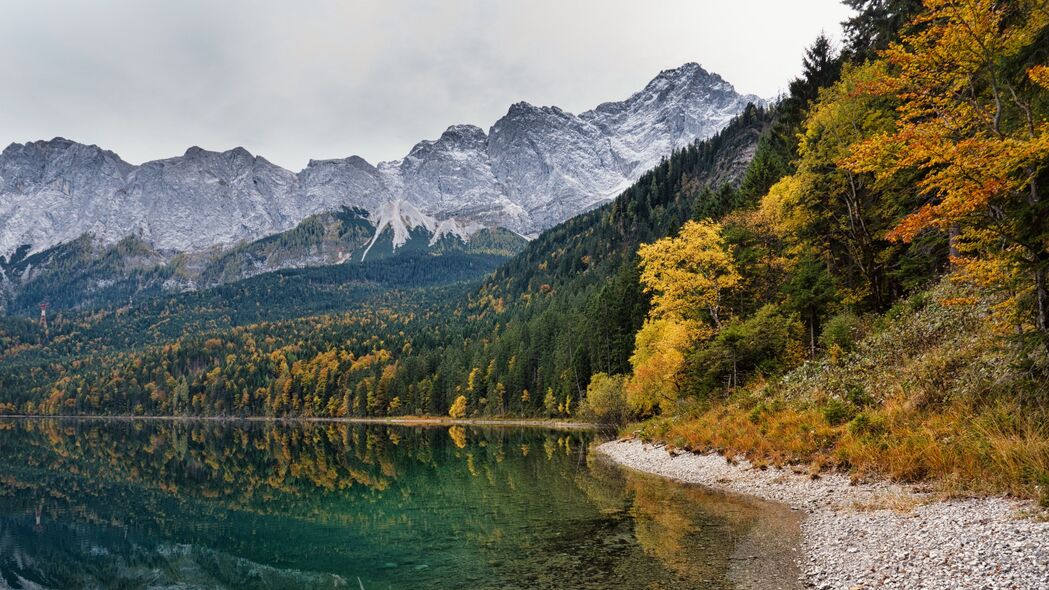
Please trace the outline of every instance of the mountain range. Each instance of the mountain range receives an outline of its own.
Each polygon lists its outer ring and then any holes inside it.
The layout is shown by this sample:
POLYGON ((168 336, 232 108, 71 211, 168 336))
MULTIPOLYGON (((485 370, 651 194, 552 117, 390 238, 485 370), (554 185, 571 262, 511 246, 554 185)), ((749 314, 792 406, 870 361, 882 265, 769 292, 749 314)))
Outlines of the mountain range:
POLYGON ((750 103, 764 103, 759 97, 738 94, 728 82, 693 62, 661 73, 627 100, 605 103, 580 114, 518 102, 487 131, 471 125, 452 125, 437 139, 418 142, 403 159, 372 164, 359 157, 311 161, 297 174, 239 147, 220 153, 192 146, 181 156, 132 165, 111 151, 61 138, 10 145, 0 155, 0 279, 10 292, 43 270, 53 251, 75 243, 91 259, 104 258, 117 245, 134 241, 136 252, 150 251, 142 260, 162 265, 188 255, 192 263, 177 287, 199 287, 202 274, 228 281, 274 269, 336 263, 396 251, 412 241, 431 247, 465 246, 480 233, 487 248, 499 243, 510 255, 541 231, 611 199, 673 151, 715 134, 750 103), (338 234, 338 240, 307 240, 299 252, 277 252, 272 238, 291 231, 301 237, 303 224, 319 223, 338 234))

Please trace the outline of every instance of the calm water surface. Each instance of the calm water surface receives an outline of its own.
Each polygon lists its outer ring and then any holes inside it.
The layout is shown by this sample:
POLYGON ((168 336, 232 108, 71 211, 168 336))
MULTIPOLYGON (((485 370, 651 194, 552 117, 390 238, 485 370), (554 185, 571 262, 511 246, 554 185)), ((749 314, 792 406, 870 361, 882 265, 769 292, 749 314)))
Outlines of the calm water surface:
POLYGON ((781 507, 709 492, 618 469, 591 451, 595 434, 520 428, 415 427, 325 423, 192 422, 188 421, 0 420, 0 588, 455 588, 793 588, 797 575, 792 562, 797 539, 797 517, 781 507))

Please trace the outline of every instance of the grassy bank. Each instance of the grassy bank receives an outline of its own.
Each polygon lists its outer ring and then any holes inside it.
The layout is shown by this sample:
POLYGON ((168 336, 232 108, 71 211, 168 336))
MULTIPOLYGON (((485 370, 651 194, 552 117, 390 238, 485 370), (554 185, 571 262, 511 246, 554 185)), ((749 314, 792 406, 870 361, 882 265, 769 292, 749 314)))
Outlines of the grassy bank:
POLYGON ((884 316, 864 319, 854 343, 831 347, 830 352, 777 379, 753 384, 724 398, 687 403, 675 417, 656 418, 632 428, 645 437, 687 450, 741 454, 757 464, 806 464, 814 474, 829 468, 851 471, 857 478, 884 477, 906 482, 928 482, 946 494, 1002 493, 1049 502, 1049 386, 1046 381, 1045 352, 1024 352, 1019 344, 1002 337, 987 319, 987 307, 949 304, 959 293, 947 282, 898 304, 884 316))

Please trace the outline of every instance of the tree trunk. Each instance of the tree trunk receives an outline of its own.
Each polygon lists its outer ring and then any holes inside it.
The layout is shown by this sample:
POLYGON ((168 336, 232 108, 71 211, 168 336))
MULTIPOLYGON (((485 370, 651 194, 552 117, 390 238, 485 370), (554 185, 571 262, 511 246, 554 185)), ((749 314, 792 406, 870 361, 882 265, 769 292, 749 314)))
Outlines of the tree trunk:
POLYGON ((735 353, 733 353, 732 358, 732 383, 731 388, 733 389, 739 386, 738 379, 737 366, 737 362, 735 353))
POLYGON ((815 358, 816 352, 815 333, 815 329, 816 319, 814 311, 813 313, 810 313, 810 344, 811 356, 815 358))
MULTIPOLYGON (((1033 251, 1037 310, 1036 323, 1038 331, 1044 336, 1049 335, 1049 286, 1047 286, 1047 273, 1049 273, 1049 258, 1046 254, 1041 244, 1036 243, 1033 251)), ((1037 175, 1035 168, 1027 167, 1029 181, 1028 202, 1039 214, 1035 215, 1036 223, 1042 224, 1038 229, 1042 230, 1041 234, 1044 235, 1044 209, 1041 204, 1037 175)))
POLYGON ((1044 335, 1049 335, 1049 285, 1047 285, 1047 266, 1040 261, 1035 270, 1036 295, 1037 303, 1037 315, 1036 320, 1038 330, 1044 335))
POLYGON ((957 243, 961 233, 958 224, 953 224, 949 227, 948 234, 949 256, 952 260, 951 264, 954 265, 953 260, 959 256, 959 251, 957 245, 957 243))

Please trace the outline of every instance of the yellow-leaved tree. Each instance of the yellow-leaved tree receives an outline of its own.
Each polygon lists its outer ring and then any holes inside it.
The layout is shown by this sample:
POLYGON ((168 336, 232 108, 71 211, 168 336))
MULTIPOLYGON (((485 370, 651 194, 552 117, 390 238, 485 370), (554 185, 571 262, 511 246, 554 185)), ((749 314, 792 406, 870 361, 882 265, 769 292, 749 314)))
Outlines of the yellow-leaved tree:
POLYGON ((633 372, 626 386, 627 402, 631 411, 638 416, 652 415, 658 410, 671 410, 676 403, 682 382, 682 372, 685 366, 685 354, 696 342, 701 331, 698 322, 676 318, 647 319, 635 337, 635 348, 630 360, 633 372))
POLYGON ((454 401, 449 410, 449 416, 454 419, 460 419, 465 418, 467 411, 467 398, 460 394, 454 401))
POLYGON ((1049 335, 1049 211, 1043 194, 1049 153, 1049 122, 1045 119, 1049 81, 1044 52, 1049 15, 1049 4, 1042 0, 925 0, 926 9, 906 30, 900 41, 882 53, 889 66, 887 74, 870 91, 898 99, 896 127, 856 145, 846 163, 852 170, 886 178, 911 169, 922 173, 918 187, 926 201, 898 224, 888 237, 906 242, 931 228, 951 233, 953 261, 962 275, 985 287, 995 287, 1008 294, 1006 305, 1014 324, 1020 328, 1034 326, 1042 335, 1049 335))
POLYGON ((687 222, 677 235, 642 245, 638 251, 641 269, 640 279, 646 293, 652 294, 652 307, 646 320, 635 338, 635 350, 630 360, 633 372, 626 386, 628 405, 635 414, 646 415, 672 408, 676 402, 680 391, 686 353, 698 340, 710 338, 720 329, 724 318, 724 301, 727 292, 739 283, 740 277, 722 235, 720 225, 708 220, 687 222))
POLYGON ((665 238, 650 244, 642 244, 638 250, 642 271, 640 277, 646 293, 652 294, 651 318, 670 318, 699 319, 704 315, 715 328, 720 327, 724 292, 736 285, 740 278, 721 233, 721 225, 709 220, 687 222, 676 236, 665 238))
POLYGON ((624 375, 609 375, 602 372, 593 374, 587 388, 586 399, 586 411, 594 418, 602 422, 617 423, 621 421, 625 415, 624 375))

